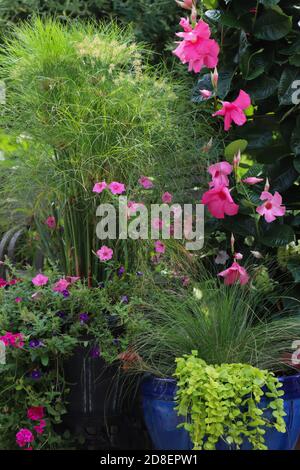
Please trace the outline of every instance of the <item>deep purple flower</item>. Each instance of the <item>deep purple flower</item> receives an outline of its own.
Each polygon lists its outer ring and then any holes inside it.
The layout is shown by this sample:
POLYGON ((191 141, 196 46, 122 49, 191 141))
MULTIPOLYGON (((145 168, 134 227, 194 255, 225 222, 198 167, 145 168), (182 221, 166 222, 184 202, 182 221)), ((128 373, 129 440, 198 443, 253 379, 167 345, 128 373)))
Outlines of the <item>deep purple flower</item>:
POLYGON ((89 321, 89 314, 85 312, 83 314, 82 312, 79 316, 80 323, 83 324, 89 321))
POLYGON ((138 272, 137 270, 136 275, 139 277, 143 276, 143 272, 139 271, 138 272))
POLYGON ((43 344, 40 340, 36 339, 31 339, 29 343, 29 347, 33 349, 40 348, 43 344))
POLYGON ((62 295, 66 298, 70 296, 70 292, 66 289, 62 291, 62 295))
POLYGON ((129 301, 128 296, 124 295, 121 297, 121 302, 125 304, 128 304, 129 301))
POLYGON ((119 338, 114 338, 113 341, 113 345, 115 346, 119 346, 120 342, 119 338))
POLYGON ((98 288, 103 289, 105 286, 104 282, 99 282, 98 287, 98 288))
POLYGON ((30 377, 34 380, 39 380, 41 378, 42 374, 40 370, 36 369, 35 369, 30 373, 30 377))
POLYGON ((118 271, 118 276, 121 277, 122 277, 125 272, 125 270, 124 266, 121 266, 118 271))
POLYGON ((90 354, 90 355, 92 358, 96 358, 100 357, 100 350, 99 346, 95 346, 91 349, 90 354))
POLYGON ((56 314, 58 317, 62 319, 65 318, 66 314, 66 312, 62 311, 58 311, 56 314))

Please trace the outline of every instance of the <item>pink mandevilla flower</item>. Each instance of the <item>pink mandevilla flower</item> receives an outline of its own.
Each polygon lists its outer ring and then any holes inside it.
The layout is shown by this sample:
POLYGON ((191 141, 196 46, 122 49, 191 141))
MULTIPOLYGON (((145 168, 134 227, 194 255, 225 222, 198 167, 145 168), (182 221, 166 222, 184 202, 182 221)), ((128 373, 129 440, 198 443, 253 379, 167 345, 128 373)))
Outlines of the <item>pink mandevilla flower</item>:
POLYGON ((104 244, 96 253, 100 260, 101 261, 107 261, 111 259, 112 259, 113 255, 113 250, 106 246, 104 244))
POLYGON ((16 435, 16 441, 19 447, 24 447, 27 445, 25 444, 31 443, 34 441, 34 437, 32 433, 29 429, 25 428, 22 428, 16 435))
POLYGON ((155 243, 155 249, 156 253, 161 253, 161 254, 165 253, 166 248, 164 243, 160 240, 157 240, 155 243))
POLYGON ((277 192, 273 195, 267 191, 263 191, 260 197, 261 201, 265 201, 261 206, 257 207, 256 211, 262 216, 264 216, 265 220, 269 223, 273 222, 276 218, 284 215, 286 211, 286 207, 282 205, 282 196, 277 192))
POLYGON ((238 282, 242 285, 246 284, 249 280, 249 276, 246 270, 235 261, 234 261, 232 265, 227 269, 219 273, 218 276, 220 276, 224 278, 224 284, 227 285, 231 285, 238 282))
POLYGON ((48 227, 50 229, 55 229, 56 227, 56 220, 54 216, 50 216, 46 219, 45 223, 48 227))
POLYGON ((212 187, 229 186, 229 182, 228 175, 232 173, 233 168, 232 165, 225 161, 224 161, 209 166, 208 171, 212 177, 212 183, 211 181, 209 185, 212 189, 212 187))
POLYGON ((42 406, 33 406, 27 410, 27 415, 28 419, 33 420, 39 420, 43 418, 44 416, 44 407, 42 406))
POLYGON ((162 196, 162 202, 168 204, 172 202, 173 197, 171 193, 167 192, 165 192, 162 196))
POLYGON ((237 214, 240 207, 236 204, 234 202, 227 187, 221 186, 211 189, 203 194, 202 201, 203 204, 206 205, 210 213, 215 217, 219 219, 223 219, 227 215, 232 216, 237 214))
POLYGON ((251 104, 251 100, 248 94, 241 89, 239 95, 235 101, 231 102, 226 101, 222 101, 222 108, 218 111, 213 114, 213 116, 224 116, 224 126, 225 132, 229 130, 233 120, 239 127, 245 124, 247 120, 246 116, 244 112, 251 104))
POLYGON ((143 176, 141 176, 139 180, 138 179, 140 185, 144 188, 146 189, 150 189, 154 186, 152 181, 149 177, 143 176))
POLYGON ((264 181, 264 179, 263 178, 253 177, 248 177, 244 179, 243 178, 242 182, 250 185, 254 185, 264 181))
POLYGON ((218 62, 219 46, 217 42, 210 38, 211 33, 208 24, 201 20, 193 28, 188 19, 182 18, 179 25, 185 30, 176 34, 182 39, 178 46, 173 52, 184 64, 186 63, 190 64, 188 70, 197 73, 199 73, 203 67, 212 68, 216 67, 218 62))
POLYGON ((32 283, 36 286, 43 286, 47 284, 49 279, 48 277, 42 274, 38 274, 32 279, 32 283))
POLYGON ((100 182, 99 182, 94 185, 93 190, 94 193, 102 193, 104 189, 108 188, 107 187, 107 183, 104 181, 100 182))
POLYGON ((116 182, 114 181, 110 183, 108 187, 110 189, 111 193, 115 195, 119 195, 125 192, 126 188, 124 184, 122 183, 116 182))

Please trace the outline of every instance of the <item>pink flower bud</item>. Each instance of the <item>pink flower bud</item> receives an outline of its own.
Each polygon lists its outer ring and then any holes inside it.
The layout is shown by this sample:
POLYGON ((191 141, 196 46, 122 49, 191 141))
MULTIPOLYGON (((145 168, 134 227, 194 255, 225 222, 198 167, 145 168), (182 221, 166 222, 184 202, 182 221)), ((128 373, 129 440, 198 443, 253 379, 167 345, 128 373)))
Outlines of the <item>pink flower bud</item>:
POLYGON ((266 183, 265 184, 264 191, 267 191, 268 192, 270 188, 270 186, 268 178, 266 178, 266 183))
POLYGON ((187 10, 191 10, 193 5, 193 0, 184 0, 182 1, 176 0, 176 3, 182 8, 187 10))
POLYGON ((212 93, 211 91, 204 89, 200 89, 199 91, 201 95, 204 99, 209 99, 211 97, 212 93))
POLYGON ((233 163, 235 168, 237 168, 239 166, 241 159, 241 154, 240 149, 237 154, 234 156, 233 163))
POLYGON ((214 88, 215 89, 217 89, 218 83, 218 79, 219 77, 218 72, 216 66, 213 73, 211 73, 211 81, 214 88))

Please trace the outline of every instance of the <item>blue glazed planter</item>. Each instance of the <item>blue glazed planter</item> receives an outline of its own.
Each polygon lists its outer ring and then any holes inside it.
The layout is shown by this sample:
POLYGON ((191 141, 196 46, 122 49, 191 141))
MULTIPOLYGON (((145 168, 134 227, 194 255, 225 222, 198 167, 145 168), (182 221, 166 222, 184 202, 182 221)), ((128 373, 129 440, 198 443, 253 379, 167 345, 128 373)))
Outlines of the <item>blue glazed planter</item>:
MULTIPOLYGON (((144 380, 141 388, 144 417, 146 425, 154 446, 158 450, 191 450, 193 447, 188 434, 183 428, 177 429, 178 424, 184 421, 183 418, 179 417, 174 409, 175 405, 174 399, 176 392, 176 381, 172 379, 162 379, 151 377, 144 380)), ((284 409, 286 413, 285 421, 287 429, 286 433, 281 433, 273 429, 266 429, 265 440, 268 450, 292 450, 296 444, 300 434, 300 374, 293 376, 283 377, 279 379, 283 384, 284 398, 284 409)), ((218 443, 217 450, 230 450, 230 447, 222 441, 218 443)), ((246 442, 241 446, 241 450, 251 450, 250 443, 246 442)), ((267 403, 267 397, 261 404, 267 403)))

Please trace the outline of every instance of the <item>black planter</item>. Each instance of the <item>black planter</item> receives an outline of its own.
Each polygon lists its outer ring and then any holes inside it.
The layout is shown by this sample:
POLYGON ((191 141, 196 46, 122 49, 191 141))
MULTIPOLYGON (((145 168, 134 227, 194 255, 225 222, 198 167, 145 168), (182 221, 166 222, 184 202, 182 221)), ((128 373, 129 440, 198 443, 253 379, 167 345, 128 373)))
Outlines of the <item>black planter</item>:
POLYGON ((134 381, 121 372, 117 366, 108 366, 101 357, 92 357, 90 347, 76 347, 73 356, 64 364, 65 378, 71 391, 68 397, 69 402, 63 424, 63 428, 69 430, 74 436, 84 438, 83 448, 100 450, 115 449, 148 449, 150 445, 148 435, 144 427, 138 392, 138 381, 134 381))

